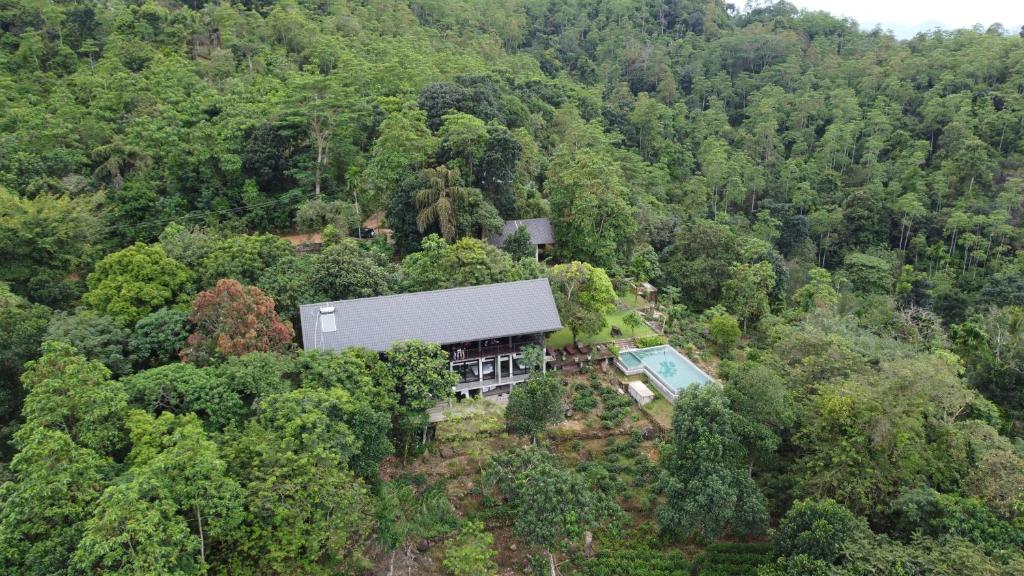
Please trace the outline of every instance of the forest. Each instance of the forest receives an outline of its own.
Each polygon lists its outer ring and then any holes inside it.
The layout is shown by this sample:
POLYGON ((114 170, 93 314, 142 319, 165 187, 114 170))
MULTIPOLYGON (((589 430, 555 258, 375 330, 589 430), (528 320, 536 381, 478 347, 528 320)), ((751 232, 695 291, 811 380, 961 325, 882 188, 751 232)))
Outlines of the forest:
POLYGON ((1001 26, 923 33, 906 40, 782 1, 739 6, 718 0, 0 0, 0 573, 12 575, 374 574, 718 576, 1021 575, 1024 571, 1024 33, 1001 26), (688 389, 660 416, 638 407, 589 368, 569 376, 535 369, 498 412, 483 403, 427 433, 429 409, 448 398, 453 382, 446 353, 437 344, 403 341, 381 356, 358 348, 332 354, 300 348, 299 304, 488 284, 547 277, 572 341, 609 331, 613 312, 634 340, 672 344, 708 369, 718 384, 688 389), (555 252, 539 263, 526 237, 499 248, 485 241, 509 220, 546 217, 553 224, 555 252), (634 312, 636 285, 657 287, 658 304, 634 312), (322 250, 295 250, 292 235, 316 235, 322 250), (367 240, 360 233, 371 217, 392 232, 367 240))

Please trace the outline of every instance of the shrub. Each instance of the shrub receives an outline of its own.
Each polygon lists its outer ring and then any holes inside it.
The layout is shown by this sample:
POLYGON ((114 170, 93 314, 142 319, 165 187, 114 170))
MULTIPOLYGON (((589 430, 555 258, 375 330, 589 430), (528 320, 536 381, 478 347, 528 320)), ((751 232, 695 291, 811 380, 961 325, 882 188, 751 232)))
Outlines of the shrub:
POLYGON ((667 337, 660 335, 653 335, 649 336, 641 336, 634 338, 635 345, 639 348, 644 348, 662 345, 667 343, 667 337))
POLYGON ((574 410, 581 412, 587 412, 594 409, 598 406, 598 399, 591 389, 586 387, 577 387, 572 404, 574 410))

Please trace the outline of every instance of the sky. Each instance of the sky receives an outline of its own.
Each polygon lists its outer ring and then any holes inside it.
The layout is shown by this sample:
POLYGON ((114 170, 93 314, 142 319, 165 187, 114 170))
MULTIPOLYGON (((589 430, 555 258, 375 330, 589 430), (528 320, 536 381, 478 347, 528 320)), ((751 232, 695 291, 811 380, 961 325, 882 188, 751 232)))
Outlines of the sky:
POLYGON ((788 0, 800 8, 826 11, 838 16, 845 16, 855 19, 863 30, 869 30, 879 23, 883 29, 891 30, 899 38, 908 38, 919 32, 939 28, 948 29, 969 28, 980 22, 985 28, 994 23, 1001 23, 1009 33, 1017 33, 1024 24, 1024 0, 788 0))

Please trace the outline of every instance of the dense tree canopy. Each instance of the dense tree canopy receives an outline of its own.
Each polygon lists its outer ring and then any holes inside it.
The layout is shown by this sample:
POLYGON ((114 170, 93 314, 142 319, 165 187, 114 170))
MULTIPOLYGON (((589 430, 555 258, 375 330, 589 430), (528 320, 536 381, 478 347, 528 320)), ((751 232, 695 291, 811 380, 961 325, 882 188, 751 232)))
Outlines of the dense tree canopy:
MULTIPOLYGON (((1024 391, 1024 39, 1015 22, 921 33, 908 39, 784 2, 589 0, 110 2, 7 0, 0 10, 0 573, 330 574, 367 572, 380 555, 415 557, 414 540, 445 542, 452 571, 491 571, 488 532, 517 541, 552 571, 585 573, 602 554, 629 561, 721 538, 742 547, 745 533, 777 525, 761 574, 1023 574, 1024 391), (649 327, 715 377, 715 385, 681 392, 664 445, 644 429, 649 415, 670 412, 661 402, 635 414, 606 384, 574 383, 567 401, 598 411, 572 423, 602 421, 608 441, 556 433, 539 437, 552 446, 508 451, 502 423, 531 434, 555 416, 556 388, 533 381, 519 390, 491 441, 459 444, 456 460, 498 446, 481 484, 473 466, 408 463, 433 441, 425 411, 448 398, 455 381, 441 347, 403 342, 387 353, 296 351, 299 304, 546 277, 573 338, 649 327), (550 265, 536 262, 521 232, 502 251, 484 240, 510 220, 549 216, 556 239, 550 265), (311 253, 284 238, 296 232, 320 234, 324 250, 311 253), (640 302, 627 292, 640 281, 656 285, 659 303, 640 302), (615 501, 629 511, 634 530, 614 534, 615 501), (349 238, 367 218, 379 223, 377 239, 349 238), (474 508, 463 527, 446 494, 474 508), (587 531, 615 544, 592 557, 587 531), (668 538, 645 540, 657 523, 668 538)), ((715 573, 711 546, 687 550, 680 573, 715 573)), ((390 565, 394 573, 428 570, 390 565)))

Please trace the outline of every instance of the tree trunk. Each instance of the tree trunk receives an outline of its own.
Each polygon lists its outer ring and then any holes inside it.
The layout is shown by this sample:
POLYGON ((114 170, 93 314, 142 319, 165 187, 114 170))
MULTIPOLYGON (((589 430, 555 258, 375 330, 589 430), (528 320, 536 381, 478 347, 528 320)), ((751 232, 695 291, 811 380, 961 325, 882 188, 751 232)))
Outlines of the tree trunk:
POLYGON ((549 560, 549 564, 550 576, 558 576, 558 573, 553 554, 549 551, 546 551, 549 560))
POLYGON ((201 559, 202 559, 204 565, 206 564, 205 553, 205 545, 204 530, 203 530, 201 514, 197 503, 193 505, 196 517, 200 544, 201 559))

